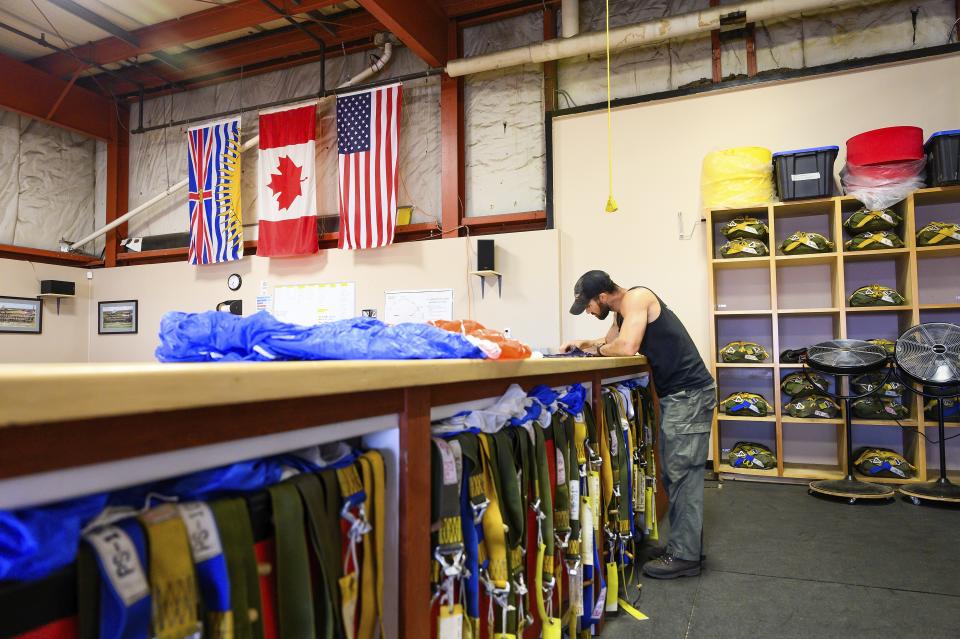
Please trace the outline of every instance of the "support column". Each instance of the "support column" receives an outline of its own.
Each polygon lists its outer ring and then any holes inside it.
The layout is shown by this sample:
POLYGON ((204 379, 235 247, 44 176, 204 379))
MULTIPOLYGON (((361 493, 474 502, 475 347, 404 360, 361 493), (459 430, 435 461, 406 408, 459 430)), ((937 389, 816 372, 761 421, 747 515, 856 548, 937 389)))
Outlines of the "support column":
MULTIPOLYGON (((441 224, 444 237, 458 237, 464 214, 465 204, 464 108, 463 89, 463 78, 452 78, 444 74, 441 78, 440 108, 441 112, 441 224)), ((448 31, 448 50, 457 57, 462 57, 462 46, 460 29, 455 21, 450 21, 448 31)))
MULTIPOLYGON (((110 223, 128 211, 129 175, 129 132, 127 126, 129 119, 129 110, 124 106, 118 104, 105 116, 110 118, 110 128, 111 138, 107 141, 106 204, 106 222, 110 223)), ((117 256, 120 246, 120 239, 127 236, 127 224, 125 223, 108 232, 105 237, 104 266, 109 268, 117 266, 117 256)))
POLYGON ((429 637, 431 633, 430 601, 431 535, 431 464, 430 389, 426 387, 412 387, 404 390, 403 411, 400 417, 399 498, 399 632, 398 637, 429 637))
MULTIPOLYGON (((544 81, 544 112, 550 112, 555 111, 557 107, 558 73, 558 61, 549 61, 544 63, 543 67, 544 81)), ((545 41, 553 39, 557 37, 557 13, 555 8, 551 7, 545 7, 543 11, 543 36, 545 41)))

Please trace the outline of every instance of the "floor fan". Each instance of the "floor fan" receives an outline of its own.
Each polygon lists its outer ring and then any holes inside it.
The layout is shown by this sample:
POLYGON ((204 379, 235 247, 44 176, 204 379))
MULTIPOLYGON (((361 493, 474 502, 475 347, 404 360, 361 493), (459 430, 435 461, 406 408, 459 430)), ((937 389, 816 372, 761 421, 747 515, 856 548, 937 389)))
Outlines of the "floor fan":
POLYGON ((846 452, 847 460, 846 477, 842 479, 813 481, 809 485, 810 492, 849 500, 851 504, 860 499, 892 499, 895 494, 893 488, 860 480, 854 477, 854 462, 852 442, 852 401, 871 395, 874 391, 862 394, 842 393, 842 377, 851 378, 855 376, 887 369, 885 383, 891 377, 890 359, 884 347, 861 340, 841 339, 817 344, 808 348, 804 363, 804 374, 813 382, 807 369, 836 376, 834 391, 824 390, 824 394, 844 402, 846 452))
POLYGON ((900 492, 917 504, 924 500, 930 501, 960 503, 960 486, 951 483, 947 477, 946 463, 944 399, 960 396, 960 326, 948 323, 928 323, 915 326, 904 332, 896 342, 894 358, 901 376, 915 385, 914 392, 928 399, 935 399, 937 403, 939 446, 939 478, 933 482, 909 485, 900 488, 900 492))

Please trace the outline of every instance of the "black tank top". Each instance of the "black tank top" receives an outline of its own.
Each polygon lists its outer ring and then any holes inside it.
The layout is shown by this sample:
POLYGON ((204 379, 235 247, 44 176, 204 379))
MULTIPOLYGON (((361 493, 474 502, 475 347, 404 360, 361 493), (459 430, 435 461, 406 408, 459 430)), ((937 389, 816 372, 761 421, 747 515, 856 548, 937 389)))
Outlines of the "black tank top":
MULTIPOLYGON (((654 382, 658 395, 664 396, 685 390, 694 390, 708 386, 714 381, 686 329, 675 313, 652 291, 662 308, 659 317, 647 325, 642 342, 639 348, 639 353, 647 357, 652 371, 654 382)), ((622 327, 624 317, 617 312, 616 319, 618 329, 622 327)), ((647 287, 632 287, 631 290, 647 287)))

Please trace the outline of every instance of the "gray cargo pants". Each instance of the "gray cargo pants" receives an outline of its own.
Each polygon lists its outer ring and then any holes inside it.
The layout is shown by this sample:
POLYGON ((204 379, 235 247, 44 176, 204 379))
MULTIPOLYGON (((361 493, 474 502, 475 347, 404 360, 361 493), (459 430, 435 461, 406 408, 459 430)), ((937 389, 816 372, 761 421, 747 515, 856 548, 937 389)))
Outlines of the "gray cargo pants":
POLYGON ((659 444, 662 482, 669 498, 669 538, 666 548, 667 552, 680 559, 699 562, 701 554, 701 538, 703 523, 704 469, 708 454, 713 411, 718 406, 716 384, 711 385, 700 389, 682 391, 660 398, 661 419, 659 444))

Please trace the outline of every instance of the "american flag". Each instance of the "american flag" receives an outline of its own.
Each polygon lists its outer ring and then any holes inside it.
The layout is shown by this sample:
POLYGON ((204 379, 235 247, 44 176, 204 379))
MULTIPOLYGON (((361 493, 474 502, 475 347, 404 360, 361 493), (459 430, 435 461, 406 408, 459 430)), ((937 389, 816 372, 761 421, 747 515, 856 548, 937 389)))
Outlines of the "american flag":
POLYGON ((337 97, 337 122, 339 165, 339 199, 340 221, 339 248, 353 249, 374 248, 390 245, 393 241, 396 219, 399 122, 401 115, 402 89, 400 83, 366 91, 337 97))

